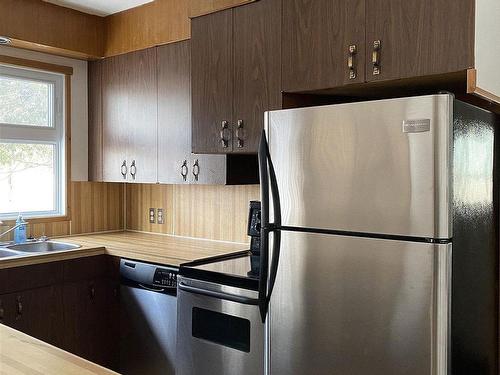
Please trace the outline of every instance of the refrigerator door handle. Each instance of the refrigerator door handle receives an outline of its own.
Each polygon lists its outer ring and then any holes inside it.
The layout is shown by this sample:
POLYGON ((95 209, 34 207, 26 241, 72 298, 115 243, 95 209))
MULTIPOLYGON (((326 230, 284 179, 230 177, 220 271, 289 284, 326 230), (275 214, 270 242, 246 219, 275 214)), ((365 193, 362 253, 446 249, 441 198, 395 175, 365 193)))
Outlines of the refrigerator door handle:
POLYGON ((269 303, 276 278, 278 268, 280 251, 281 235, 280 231, 281 223, 281 209, 276 175, 269 151, 268 145, 266 139, 265 131, 263 131, 260 143, 258 156, 261 186, 261 257, 260 268, 259 291, 259 309, 263 323, 266 317, 269 303), (269 233, 274 231, 273 240, 273 254, 271 262, 270 276, 268 280, 269 264, 269 233), (269 185, 271 188, 271 192, 273 199, 274 223, 269 223, 269 185))

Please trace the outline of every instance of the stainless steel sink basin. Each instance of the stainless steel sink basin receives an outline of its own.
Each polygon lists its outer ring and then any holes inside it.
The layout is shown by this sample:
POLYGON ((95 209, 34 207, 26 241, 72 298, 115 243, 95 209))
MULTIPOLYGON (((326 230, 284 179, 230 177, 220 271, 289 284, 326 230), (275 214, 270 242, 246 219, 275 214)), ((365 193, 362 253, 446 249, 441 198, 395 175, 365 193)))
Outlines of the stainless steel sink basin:
POLYGON ((15 256, 21 256, 24 255, 20 253, 15 251, 5 249, 1 249, 0 247, 0 258, 3 258, 15 256))
POLYGON ((77 249, 82 246, 66 243, 54 241, 43 241, 41 242, 32 242, 5 246, 6 249, 13 250, 18 252, 27 253, 36 253, 58 251, 64 251, 77 249))

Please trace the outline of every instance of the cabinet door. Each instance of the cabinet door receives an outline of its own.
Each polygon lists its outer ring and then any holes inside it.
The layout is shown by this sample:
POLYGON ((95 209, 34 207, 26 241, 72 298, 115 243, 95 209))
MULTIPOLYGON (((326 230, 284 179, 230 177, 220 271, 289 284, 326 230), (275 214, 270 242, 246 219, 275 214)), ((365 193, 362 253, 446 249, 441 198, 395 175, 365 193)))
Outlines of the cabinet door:
POLYGON ((259 142, 264 123, 264 111, 281 108, 281 0, 263 0, 233 9, 234 51, 234 121, 233 152, 257 152, 259 142))
POLYGON ((0 323, 10 327, 14 327, 16 319, 16 296, 13 294, 2 294, 0 297, 0 323))
POLYGON ((127 160, 130 164, 128 178, 128 182, 146 182, 153 183, 157 182, 157 84, 156 61, 156 47, 126 54, 127 61, 125 74, 127 78, 126 88, 127 102, 127 130, 128 138, 127 160))
POLYGON ((364 75, 365 7, 365 0, 289 0, 284 3, 283 9, 282 52, 282 85, 283 91, 295 92, 331 88, 349 83, 364 82, 364 75), (347 62, 350 45, 355 45, 357 51, 353 61, 356 72, 356 78, 350 79, 347 62))
POLYGON ((192 155, 188 161, 190 164, 190 176, 188 177, 191 184, 225 185, 227 182, 226 155, 192 155))
POLYGON ((62 296, 62 290, 60 286, 51 286, 40 288, 27 290, 20 292, 10 294, 7 299, 5 308, 9 310, 9 314, 13 314, 14 316, 11 326, 16 329, 29 335, 56 346, 60 346, 63 342, 64 330, 61 324, 63 319, 62 296))
POLYGON ((366 0, 366 53, 369 57, 366 62, 366 77, 368 81, 395 79, 460 71, 474 66, 474 0, 366 0), (380 49, 378 56, 380 68, 378 74, 374 74, 374 67, 372 61, 372 54, 374 47, 374 42, 380 40, 380 49))
POLYGON ((111 320, 110 312, 113 304, 110 298, 109 281, 104 278, 65 283, 63 287, 64 315, 64 323, 66 335, 63 348, 81 357, 105 366, 110 364, 114 349, 117 345, 116 341, 118 337, 111 320))
POLYGON ((128 57, 124 55, 104 59, 102 63, 102 115, 103 127, 102 131, 103 153, 103 180, 107 182, 123 182, 127 178, 121 174, 121 167, 124 162, 129 169, 130 161, 127 161, 127 150, 129 146, 128 119, 128 86, 127 79, 128 57))
POLYGON ((102 61, 92 61, 88 63, 88 121, 89 125, 88 134, 88 159, 89 163, 88 168, 88 175, 89 181, 102 181, 103 177, 102 172, 102 98, 101 90, 102 86, 102 61))
POLYGON ((192 73, 192 151, 196 153, 226 153, 232 150, 232 102, 233 98, 232 29, 232 22, 233 14, 231 9, 196 18, 191 21, 192 73), (226 122, 227 129, 222 129, 222 124, 226 122), (221 140, 221 130, 225 140, 221 140))
POLYGON ((103 181, 114 182, 126 181, 131 182, 156 182, 157 150, 156 140, 157 128, 156 122, 157 96, 156 71, 156 49, 152 48, 114 57, 103 60, 102 87, 103 125, 103 181), (126 175, 122 176, 122 163, 126 163, 126 175))
POLYGON ((157 53, 158 67, 158 179, 159 183, 177 184, 188 183, 191 170, 188 157, 191 151, 191 111, 190 76, 190 41, 184 41, 158 47, 157 53))

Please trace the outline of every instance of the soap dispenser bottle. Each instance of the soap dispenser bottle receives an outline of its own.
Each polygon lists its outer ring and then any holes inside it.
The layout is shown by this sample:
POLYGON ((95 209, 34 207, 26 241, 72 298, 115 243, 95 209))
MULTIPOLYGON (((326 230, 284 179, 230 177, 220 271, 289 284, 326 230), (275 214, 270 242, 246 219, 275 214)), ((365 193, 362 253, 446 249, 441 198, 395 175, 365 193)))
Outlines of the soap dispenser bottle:
POLYGON ((27 241, 26 228, 26 224, 27 224, 24 220, 21 214, 20 213, 16 221, 16 228, 14 232, 14 241, 16 244, 21 243, 23 243, 27 241))

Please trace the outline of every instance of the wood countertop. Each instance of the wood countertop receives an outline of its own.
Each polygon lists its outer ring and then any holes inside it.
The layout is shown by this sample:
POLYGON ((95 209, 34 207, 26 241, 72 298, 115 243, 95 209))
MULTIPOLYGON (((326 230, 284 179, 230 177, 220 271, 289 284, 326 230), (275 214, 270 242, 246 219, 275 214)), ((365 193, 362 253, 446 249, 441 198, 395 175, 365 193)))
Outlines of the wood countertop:
MULTIPOLYGON (((82 245, 78 249, 67 251, 36 254, 19 257, 0 258, 0 269, 85 257, 104 254, 167 265, 178 266, 183 263, 195 260, 244 250, 250 248, 247 244, 223 242, 134 232, 116 232, 57 238, 58 241, 82 245)), ((16 330, 0 324, 0 374, 86 375, 98 374, 108 375, 117 373, 53 346, 16 330)))
POLYGON ((166 265, 177 266, 183 263, 219 255, 250 249, 248 244, 225 242, 146 233, 124 231, 119 232, 96 234, 57 238, 55 240, 63 242, 78 244, 82 247, 74 250, 47 253, 31 254, 29 256, 0 258, 0 269, 85 257, 103 254, 166 265))
POLYGON ((0 325, 0 374, 33 374, 56 375, 91 375, 95 374, 104 375, 116 375, 117 373, 105 368, 58 348, 1 324, 0 325))

